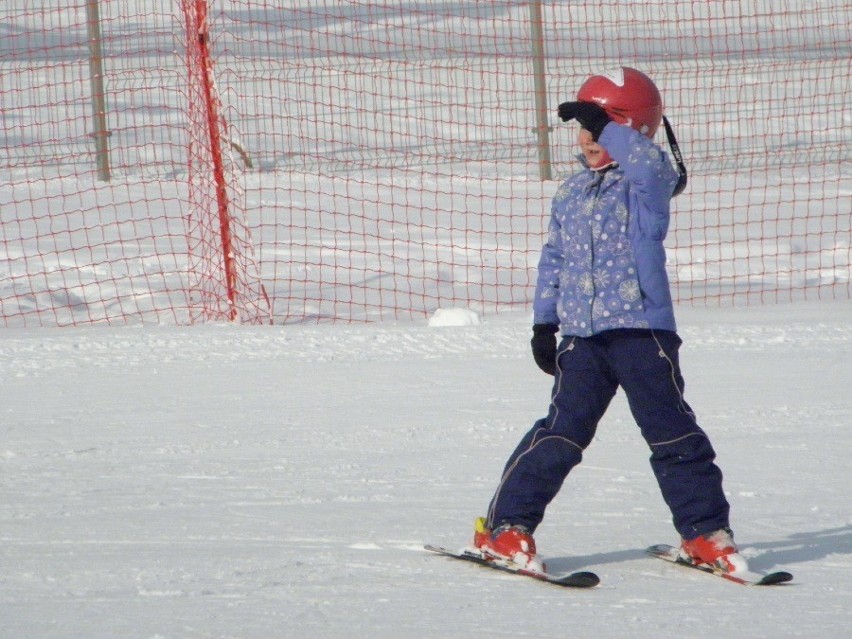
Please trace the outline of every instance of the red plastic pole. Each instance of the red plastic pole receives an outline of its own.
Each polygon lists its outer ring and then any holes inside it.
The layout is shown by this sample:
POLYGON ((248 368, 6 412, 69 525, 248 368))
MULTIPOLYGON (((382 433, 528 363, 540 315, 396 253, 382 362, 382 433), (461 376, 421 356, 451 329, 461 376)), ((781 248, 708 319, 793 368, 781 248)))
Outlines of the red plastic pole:
POLYGON ((229 306, 228 319, 233 322, 238 319, 236 301, 237 273, 232 244, 228 194, 227 194, 223 155, 221 147, 220 117, 218 111, 218 101, 215 89, 212 60, 209 49, 209 36, 207 20, 207 0, 196 0, 194 4, 197 12, 198 44, 202 67, 201 78, 206 109, 208 130, 214 178, 224 265, 225 281, 229 306))

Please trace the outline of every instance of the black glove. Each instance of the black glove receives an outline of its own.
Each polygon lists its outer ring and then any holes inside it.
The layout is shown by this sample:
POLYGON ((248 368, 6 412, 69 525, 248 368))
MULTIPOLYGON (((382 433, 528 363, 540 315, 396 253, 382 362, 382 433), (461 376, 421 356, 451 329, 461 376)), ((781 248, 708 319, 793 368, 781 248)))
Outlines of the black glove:
POLYGON ((594 140, 596 143, 604 128, 611 120, 609 116, 603 108, 597 104, 592 102, 566 102, 559 105, 558 110, 558 116, 565 122, 575 118, 581 125, 585 129, 591 133, 594 140))
POLYGON ((559 326, 555 324, 535 324, 533 327, 533 336, 531 340, 531 345, 534 359, 537 365, 541 370, 550 375, 555 375, 556 366, 557 339, 556 334, 559 330, 559 326))

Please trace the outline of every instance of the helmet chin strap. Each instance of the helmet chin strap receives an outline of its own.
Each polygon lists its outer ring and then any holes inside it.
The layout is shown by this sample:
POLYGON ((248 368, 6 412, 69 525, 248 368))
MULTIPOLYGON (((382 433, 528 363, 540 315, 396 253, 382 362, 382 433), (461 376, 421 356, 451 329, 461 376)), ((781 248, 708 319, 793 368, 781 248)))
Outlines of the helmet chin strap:
POLYGON ((687 184, 687 171, 683 159, 682 154, 674 134, 673 129, 667 118, 664 115, 662 118, 668 142, 677 165, 679 177, 673 192, 672 198, 683 192, 687 184))

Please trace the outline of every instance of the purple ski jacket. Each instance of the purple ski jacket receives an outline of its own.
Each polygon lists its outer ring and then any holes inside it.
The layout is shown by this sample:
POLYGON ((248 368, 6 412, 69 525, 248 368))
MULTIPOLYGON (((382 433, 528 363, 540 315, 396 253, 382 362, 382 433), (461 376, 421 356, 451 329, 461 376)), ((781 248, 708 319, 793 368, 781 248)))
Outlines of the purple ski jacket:
POLYGON ((596 171, 587 168, 563 181, 553 198, 547 240, 541 254, 533 309, 535 324, 559 324, 562 335, 587 337, 612 329, 627 328, 676 329, 672 300, 665 265, 666 258, 663 243, 669 226, 671 197, 678 175, 664 151, 650 139, 626 126, 611 122, 604 129, 598 141, 618 164, 606 170, 596 171))

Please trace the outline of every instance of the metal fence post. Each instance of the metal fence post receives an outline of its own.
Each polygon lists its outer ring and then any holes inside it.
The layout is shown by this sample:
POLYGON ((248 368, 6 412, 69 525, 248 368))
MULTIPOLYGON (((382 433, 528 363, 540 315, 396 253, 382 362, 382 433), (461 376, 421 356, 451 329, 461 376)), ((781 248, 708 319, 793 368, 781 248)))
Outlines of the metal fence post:
POLYGON ((542 181, 552 179, 551 160, 549 137, 550 128, 548 123, 547 110, 547 91, 545 71, 545 54, 543 36, 542 1, 530 2, 530 18, 533 62, 536 127, 539 169, 539 174, 542 181))
POLYGON ((86 8, 87 12, 90 78, 92 109, 92 118, 94 130, 91 134, 95 141, 97 176, 99 180, 110 182, 110 165, 108 139, 112 133, 107 130, 106 117, 106 105, 103 79, 104 73, 103 68, 102 41, 98 0, 87 0, 86 8))

